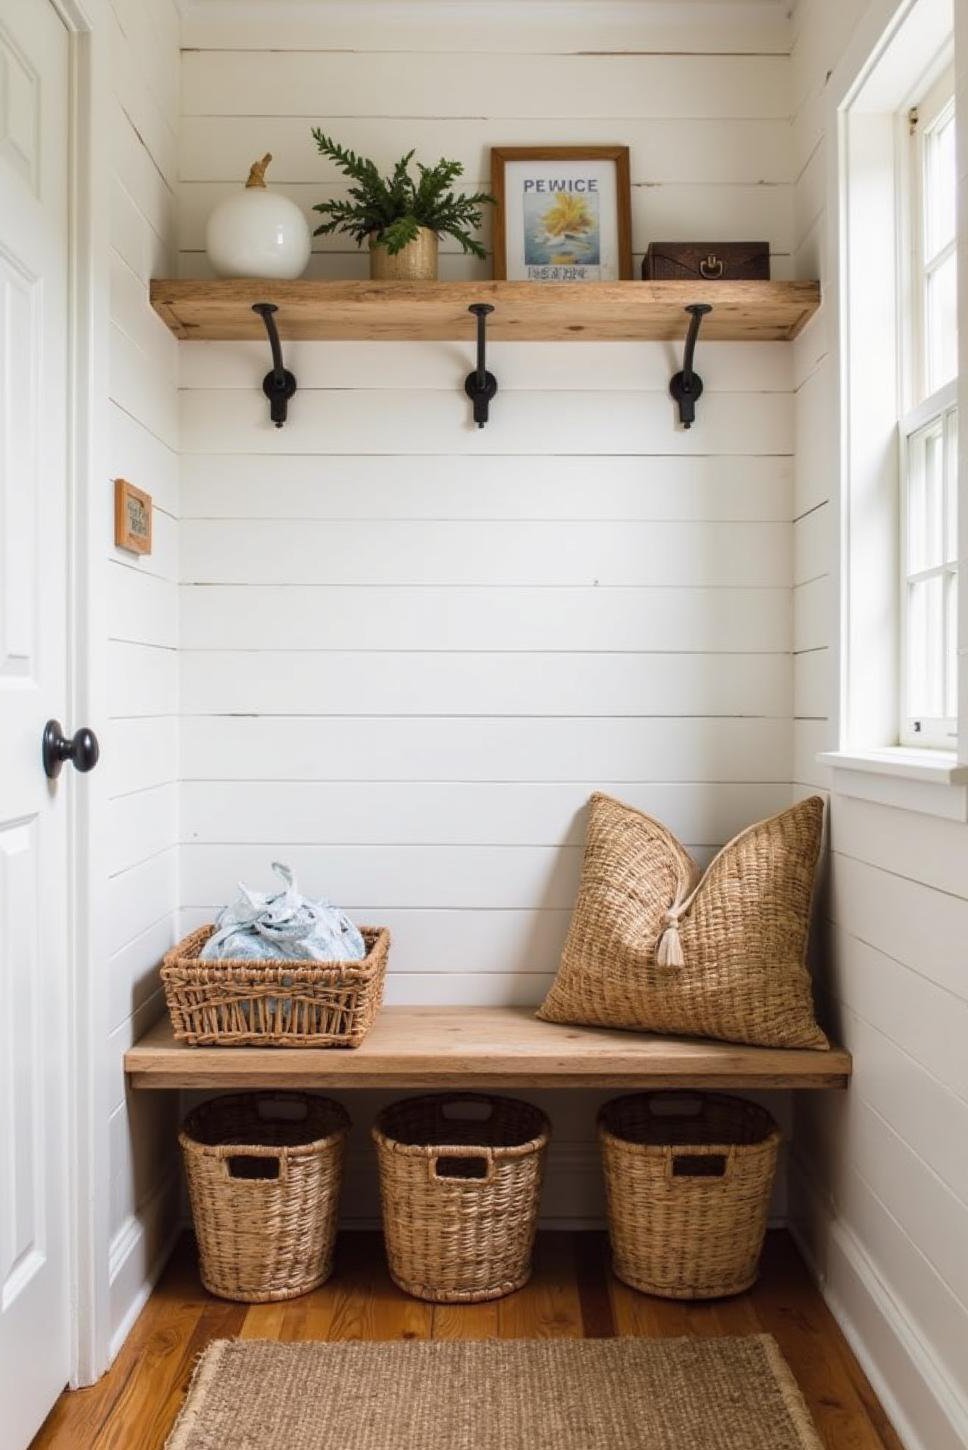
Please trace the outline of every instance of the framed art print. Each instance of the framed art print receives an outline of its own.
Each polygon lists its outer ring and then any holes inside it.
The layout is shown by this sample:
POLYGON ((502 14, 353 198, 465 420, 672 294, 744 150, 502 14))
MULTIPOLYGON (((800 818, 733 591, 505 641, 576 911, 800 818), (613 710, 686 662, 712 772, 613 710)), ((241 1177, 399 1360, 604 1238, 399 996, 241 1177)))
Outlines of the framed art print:
POLYGON ((496 147, 491 150, 492 193, 496 201, 494 221, 494 275, 496 279, 559 282, 585 282, 630 279, 632 275, 629 149, 624 146, 566 146, 558 147, 496 147))

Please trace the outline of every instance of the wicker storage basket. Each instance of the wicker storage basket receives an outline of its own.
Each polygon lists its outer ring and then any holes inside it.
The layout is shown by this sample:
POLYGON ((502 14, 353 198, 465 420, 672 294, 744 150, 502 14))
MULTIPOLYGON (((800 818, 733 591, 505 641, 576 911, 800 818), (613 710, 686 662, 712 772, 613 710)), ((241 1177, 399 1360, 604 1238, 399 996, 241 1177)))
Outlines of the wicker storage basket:
POLYGON ((201 1279, 207 1290, 220 1297, 254 1303, 290 1299, 323 1283, 331 1272, 348 1116, 341 1106, 325 1098, 298 1093, 250 1094, 217 1098, 189 1112, 179 1135, 199 1250, 201 1279))
POLYGON ((164 957, 161 975, 175 1037, 192 1045, 324 1047, 356 1047, 366 1038, 382 1001, 390 940, 387 929, 360 927, 368 951, 364 959, 339 962, 285 961, 271 962, 236 959, 204 961, 198 955, 214 928, 209 924, 188 935, 164 957))
POLYGON ((658 1093, 624 1096, 605 1105, 599 1115, 598 1130, 604 1170, 609 1231, 614 1273, 624 1282, 649 1294, 678 1299, 710 1298, 738 1294, 755 1282, 765 1231, 781 1133, 768 1111, 750 1102, 718 1094, 658 1093))
POLYGON ((529 1278, 549 1125, 543 1113, 522 1101, 474 1094, 417 1097, 385 1108, 372 1130, 378 1153, 384 1229, 390 1272, 398 1286, 418 1298, 441 1302, 476 1302, 502 1297, 523 1285, 529 1278))

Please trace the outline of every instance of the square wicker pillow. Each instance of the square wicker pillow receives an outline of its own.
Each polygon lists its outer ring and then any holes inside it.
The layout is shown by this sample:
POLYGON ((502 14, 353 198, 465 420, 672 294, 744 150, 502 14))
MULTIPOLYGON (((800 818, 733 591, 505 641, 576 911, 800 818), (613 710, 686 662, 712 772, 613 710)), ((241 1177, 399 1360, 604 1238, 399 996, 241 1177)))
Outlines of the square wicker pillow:
POLYGON ((749 827, 724 846, 703 874, 665 825, 602 793, 591 797, 580 887, 558 974, 537 1016, 546 1021, 608 1026, 779 1047, 828 1048, 827 1039, 815 1021, 806 952, 814 877, 822 836, 824 804, 820 797, 809 798, 776 816, 749 827))

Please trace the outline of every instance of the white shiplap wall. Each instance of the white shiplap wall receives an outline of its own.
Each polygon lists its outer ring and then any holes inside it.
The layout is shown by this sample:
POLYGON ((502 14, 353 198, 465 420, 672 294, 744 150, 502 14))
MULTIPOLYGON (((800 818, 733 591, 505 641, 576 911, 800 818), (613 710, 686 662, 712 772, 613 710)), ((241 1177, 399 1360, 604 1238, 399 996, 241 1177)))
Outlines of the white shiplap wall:
MULTIPOLYGON (((849 1095, 803 1095, 798 1102, 792 1187, 797 1225, 832 1302, 910 1450, 954 1450, 968 1442, 968 1162, 964 1150, 968 1127, 968 980, 965 969, 968 934, 968 827, 836 794, 832 796, 828 950, 824 974, 835 1029, 854 1054, 854 1077, 849 1095)), ((797 735, 795 779, 799 791, 830 784, 814 754, 835 745, 832 656, 836 638, 836 542, 833 498, 837 443, 831 421, 837 383, 831 346, 836 319, 824 308, 795 346, 797 442, 795 503, 797 735)), ((834 164, 835 147, 824 126, 826 86, 867 7, 858 0, 831 6, 824 0, 799 0, 794 11, 793 68, 797 162, 794 250, 801 275, 828 275, 827 167, 834 164)), ((968 53, 962 43, 958 63, 964 98, 968 53)), ((962 307, 962 335, 968 334, 968 310, 962 307)))
POLYGON ((177 606, 179 469, 178 464, 177 345, 147 304, 148 278, 168 274, 174 265, 179 77, 179 14, 174 0, 113 0, 104 12, 110 29, 114 91, 110 234, 110 476, 102 484, 107 491, 119 475, 148 490, 154 499, 154 542, 151 556, 136 557, 105 542, 106 591, 109 607, 109 717, 102 744, 109 796, 107 877, 101 906, 106 920, 109 1036, 105 1061, 109 1075, 110 1147, 110 1326, 114 1348, 127 1330, 178 1216, 175 1128, 178 1104, 161 1094, 126 1094, 120 1057, 161 1009, 156 970, 160 956, 176 937, 178 898, 178 719, 177 606))
MULTIPOLYGON (((200 344, 181 347, 181 524, 182 898, 186 926, 207 918, 241 878, 258 883, 274 857, 292 861, 303 885, 395 930, 389 1001, 535 1002, 555 967, 577 881, 584 800, 602 786, 665 818, 703 858, 739 827, 788 803, 791 776, 793 396, 790 348, 780 345, 704 345, 698 361, 707 386, 696 428, 677 430, 667 386, 679 349, 663 345, 502 345, 490 351, 501 389, 484 432, 472 428, 462 387, 472 356, 466 345, 306 344, 286 350, 301 385, 281 433, 265 417, 265 347, 200 344)), ((185 21, 179 195, 180 271, 203 274, 203 218, 266 149, 276 156, 269 178, 307 207, 339 183, 309 138, 314 123, 386 164, 414 143, 423 157, 460 156, 471 186, 485 180, 490 143, 627 140, 631 144, 635 260, 653 237, 769 238, 777 277, 793 274, 793 175, 787 25, 779 6, 583 5, 287 6, 283 25, 257 7, 207 8, 185 21)), ((325 239, 312 259, 313 275, 363 276, 366 263, 344 239, 325 239)), ((563 1153, 590 1142, 581 1104, 557 1134, 563 1153)), ((562 1177, 550 1215, 580 1218, 586 1201, 562 1177)), ((442 276, 488 275, 488 268, 445 249, 442 276)))
MULTIPOLYGON (((365 5, 328 0, 326 4, 208 5, 189 12, 184 28, 180 225, 182 275, 205 275, 204 224, 212 205, 243 180, 254 157, 269 148, 275 158, 269 178, 305 208, 345 188, 337 169, 317 156, 309 127, 315 123, 386 167, 413 145, 427 162, 443 154, 463 162, 470 191, 489 183, 490 145, 626 141, 631 148, 636 266, 648 239, 693 236, 772 242, 775 276, 792 276, 791 152, 788 131, 788 25, 780 5, 756 3, 641 3, 637 0, 495 0, 489 4, 463 0, 369 0, 365 5)), ((309 276, 366 276, 367 261, 345 237, 318 238, 309 276)), ((454 242, 443 239, 441 277, 490 276, 490 264, 464 257, 454 242)))

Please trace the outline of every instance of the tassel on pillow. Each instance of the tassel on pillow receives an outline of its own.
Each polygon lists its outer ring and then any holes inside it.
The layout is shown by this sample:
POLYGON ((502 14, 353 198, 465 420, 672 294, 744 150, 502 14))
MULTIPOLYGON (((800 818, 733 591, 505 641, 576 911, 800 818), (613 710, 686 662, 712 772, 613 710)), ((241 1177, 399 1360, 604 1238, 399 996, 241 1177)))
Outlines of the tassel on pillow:
POLYGON ((656 951, 656 964, 661 967, 680 967, 684 965, 684 958, 679 927, 678 913, 673 909, 666 913, 666 927, 659 939, 656 951))

